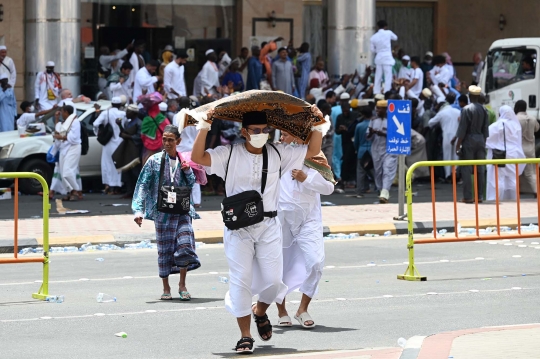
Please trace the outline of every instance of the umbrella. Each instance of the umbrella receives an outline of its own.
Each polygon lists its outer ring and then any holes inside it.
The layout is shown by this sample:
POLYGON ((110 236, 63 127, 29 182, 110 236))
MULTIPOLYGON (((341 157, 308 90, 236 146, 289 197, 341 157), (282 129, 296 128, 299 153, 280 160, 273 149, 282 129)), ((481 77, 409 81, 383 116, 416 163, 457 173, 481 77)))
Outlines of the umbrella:
POLYGON ((262 111, 266 112, 269 125, 275 128, 286 131, 295 137, 305 141, 309 141, 312 126, 320 125, 325 121, 322 114, 318 108, 296 97, 280 92, 252 90, 237 95, 226 97, 195 109, 183 112, 184 118, 179 118, 180 121, 184 120, 183 127, 197 124, 201 120, 211 121, 215 119, 241 122, 244 113, 252 111, 262 111))

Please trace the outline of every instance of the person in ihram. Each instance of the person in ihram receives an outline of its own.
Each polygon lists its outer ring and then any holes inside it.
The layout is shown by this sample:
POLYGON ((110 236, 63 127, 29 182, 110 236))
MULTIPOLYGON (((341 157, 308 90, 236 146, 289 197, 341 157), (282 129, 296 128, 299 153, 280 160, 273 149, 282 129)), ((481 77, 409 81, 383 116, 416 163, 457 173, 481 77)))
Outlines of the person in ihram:
POLYGON ((391 155, 386 152, 387 144, 387 110, 388 102, 385 100, 379 100, 376 105, 377 118, 371 120, 367 130, 367 139, 372 141, 371 152, 373 162, 375 177, 375 183, 378 190, 380 191, 379 198, 380 203, 388 203, 390 196, 389 191, 392 185, 397 169, 397 163, 398 159, 397 155, 391 155))
MULTIPOLYGON (((164 129, 162 140, 164 152, 159 152, 151 156, 145 164, 139 176, 133 197, 132 206, 136 224, 141 226, 144 218, 154 221, 158 254, 159 275, 163 283, 163 293, 160 300, 172 300, 171 288, 169 284, 169 278, 170 274, 180 273, 179 292, 180 300, 185 301, 191 300, 191 296, 186 287, 186 280, 187 272, 199 268, 201 264, 195 250, 195 241, 192 220, 199 218, 189 200, 189 194, 184 198, 189 204, 186 209, 186 214, 163 212, 160 205, 158 209, 158 190, 164 186, 192 188, 195 182, 195 175, 187 162, 182 160, 176 149, 180 142, 180 134, 177 126, 167 125, 164 129), (163 160, 163 173, 161 170, 163 160)), ((169 193, 166 202, 172 204, 180 203, 182 199, 169 193)))
MULTIPOLYGON (((308 311, 309 304, 318 291, 318 285, 321 278, 325 259, 320 195, 329 195, 333 193, 335 183, 332 172, 322 151, 317 156, 305 160, 301 169, 294 169, 282 176, 278 216, 282 224, 283 238, 283 282, 288 287, 287 294, 299 289, 302 294, 301 302, 294 317, 303 328, 310 329, 315 327, 315 323, 308 311)), ((282 303, 277 303, 279 320, 277 326, 292 327, 292 321, 287 311, 284 298, 282 303)), ((281 142, 293 147, 298 145, 298 140, 286 132, 282 132, 281 142)))
POLYGON ((211 125, 206 119, 206 114, 192 113, 198 121, 197 127, 199 131, 193 147, 192 156, 193 161, 206 167, 207 173, 217 175, 225 180, 226 197, 222 204, 222 213, 226 228, 224 232, 224 247, 229 266, 229 290, 225 299, 226 309, 236 317, 241 334, 241 338, 237 343, 234 351, 242 353, 253 353, 254 343, 250 328, 250 316, 254 318, 260 339, 266 342, 272 338, 272 326, 266 312, 272 302, 282 303, 288 288, 282 283, 283 257, 281 225, 277 215, 280 187, 280 175, 302 167, 303 160, 317 155, 321 151, 322 132, 328 123, 312 127, 312 135, 309 144, 295 147, 284 144, 267 144, 270 130, 265 112, 254 111, 243 113, 241 133, 247 142, 234 145, 221 146, 205 151, 206 138, 211 125), (258 295, 258 301, 252 305, 252 295, 258 295))

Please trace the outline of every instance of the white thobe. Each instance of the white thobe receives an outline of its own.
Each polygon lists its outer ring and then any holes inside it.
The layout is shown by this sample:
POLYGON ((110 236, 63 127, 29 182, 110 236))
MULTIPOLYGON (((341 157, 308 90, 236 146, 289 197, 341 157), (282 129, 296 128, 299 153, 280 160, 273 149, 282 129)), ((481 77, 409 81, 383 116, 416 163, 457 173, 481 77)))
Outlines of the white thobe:
POLYGON ((174 60, 165 67, 164 74, 164 88, 167 94, 167 99, 175 99, 179 97, 176 94, 171 92, 171 88, 172 89, 181 96, 186 96, 186 90, 184 74, 185 69, 183 65, 178 65, 174 60))
POLYGON ((319 172, 304 165, 301 170, 308 176, 303 182, 291 180, 292 172, 285 173, 281 180, 281 188, 279 206, 279 218, 282 224, 283 238, 283 282, 288 287, 287 294, 299 288, 301 292, 311 298, 317 293, 319 281, 321 277, 325 259, 322 218, 320 199, 320 194, 329 195, 335 190, 333 184, 323 178, 319 172))
MULTIPOLYGON (((138 55, 134 52, 133 52, 129 60, 130 63, 132 64, 133 68, 130 74, 130 79, 131 83, 135 83, 135 79, 137 74, 140 69, 139 64, 139 55, 138 55)), ((141 57, 144 66, 145 63, 144 58, 141 56, 140 59, 141 57)))
POLYGON ((139 96, 143 94, 143 90, 146 90, 146 94, 154 92, 153 85, 155 83, 159 80, 156 76, 152 76, 146 68, 147 67, 142 67, 137 73, 135 80, 134 86, 133 97, 134 102, 136 102, 139 96))
MULTIPOLYGON (((412 77, 414 73, 414 69, 406 67, 407 66, 402 66, 399 71, 398 74, 397 79, 400 80, 405 80, 409 82, 413 81, 412 80, 412 77)), ((404 86, 401 86, 399 90, 399 95, 403 98, 405 98, 406 91, 404 86)))
POLYGON ((103 146, 101 160, 101 164, 102 180, 103 184, 113 187, 122 187, 121 173, 117 170, 112 157, 114 153, 123 140, 120 136, 120 127, 116 124, 116 119, 120 119, 125 122, 126 113, 113 107, 105 111, 102 111, 93 124, 96 135, 97 135, 98 129, 101 124, 105 125, 108 123, 112 126, 114 135, 107 144, 103 146))
POLYGON ((219 75, 217 66, 211 61, 207 61, 203 67, 199 74, 200 76, 200 93, 204 96, 208 94, 212 94, 213 95, 218 93, 214 87, 219 88, 220 86, 219 79, 219 75))
MULTIPOLYGON (((489 136, 486 141, 486 148, 488 149, 487 158, 492 160, 493 156, 493 149, 506 150, 506 159, 515 159, 526 158, 522 148, 522 140, 521 125, 518 120, 508 120, 500 117, 497 121, 489 126, 489 136)), ((498 184, 499 200, 515 200, 517 196, 516 193, 517 186, 516 181, 516 166, 512 164, 498 168, 498 184)), ((487 201, 496 201, 495 165, 487 165, 487 201)), ((519 175, 523 173, 525 165, 518 165, 519 175)))
POLYGON ((13 87, 15 87, 17 74, 13 59, 7 56, 6 56, 2 62, 0 62, 0 75, 4 75, 5 74, 8 78, 8 83, 13 87))
POLYGON ((58 74, 54 73, 49 74, 45 72, 39 72, 36 78, 35 85, 35 99, 37 99, 41 110, 48 110, 58 103, 59 96, 61 88, 60 78, 58 74), (56 99, 50 100, 48 98, 48 89, 51 89, 56 99))
POLYGON ((99 62, 103 72, 112 71, 111 64, 113 61, 118 60, 122 58, 128 54, 128 50, 125 49, 114 55, 101 55, 99 58, 99 62))
POLYGON ((449 69, 445 66, 440 67, 436 66, 431 70, 429 71, 431 79, 433 84, 430 88, 437 98, 442 96, 446 96, 439 86, 438 84, 449 85, 450 81, 453 76, 449 69))
MULTIPOLYGON (((451 144, 452 139, 455 137, 459 124, 460 111, 447 104, 437 113, 437 115, 429 120, 428 124, 430 128, 440 125, 443 133, 443 140, 442 144, 443 148, 443 160, 446 161, 457 160, 459 159, 454 149, 454 145, 451 144)), ((445 176, 448 177, 451 175, 451 166, 445 166, 445 176)))
MULTIPOLYGON (((64 195, 68 193, 68 191, 65 184, 64 184, 62 176, 60 172, 60 165, 58 161, 55 165, 51 181, 50 190, 60 194, 64 195)), ((63 147, 68 146, 69 148, 70 144, 66 141, 54 140, 53 145, 55 147, 55 151, 62 153, 63 151, 63 147)), ((79 172, 79 166, 77 165, 76 181, 78 186, 79 190, 82 190, 82 181, 79 172)), ((55 131, 60 133, 62 130, 62 122, 59 121, 55 126, 55 131)))
POLYGON ((59 170, 63 185, 67 193, 71 192, 72 190, 81 191, 80 180, 77 179, 79 172, 79 165, 81 154, 81 123, 74 113, 61 125, 61 129, 60 133, 67 133, 67 140, 61 141, 60 148, 59 170))
POLYGON ((118 82, 114 83, 110 83, 109 87, 111 94, 111 98, 115 97, 119 97, 123 95, 128 99, 127 104, 131 103, 132 95, 132 89, 131 84, 129 76, 123 83, 118 82))
POLYGON ((370 42, 371 51, 376 54, 375 57, 374 62, 376 66, 375 79, 373 93, 376 94, 380 93, 381 87, 381 80, 384 72, 384 92, 390 91, 393 77, 392 74, 392 66, 396 63, 392 55, 391 41, 397 41, 399 37, 389 30, 380 29, 371 37, 370 42))
MULTIPOLYGON (((269 304, 273 302, 282 303, 288 289, 282 282, 283 263, 282 236, 280 220, 275 217, 265 219, 260 223, 237 230, 224 229, 224 247, 229 266, 229 291, 226 296, 225 303, 226 309, 237 318, 252 314, 251 305, 253 295, 259 295, 259 301, 269 304)), ((281 168, 284 175, 295 168, 301 168, 307 151, 307 145, 295 147, 283 144, 275 144, 280 156, 271 146, 267 145, 268 159, 268 170, 266 187, 263 195, 264 211, 277 211, 280 189, 279 171, 281 155, 281 168)), ((234 150, 230 158, 229 169, 225 186, 227 195, 231 196, 246 191, 252 190, 261 191, 262 166, 263 156, 252 154, 246 150, 244 144, 233 145, 234 150)), ((214 174, 222 178, 225 177, 231 146, 229 145, 207 150, 211 157, 211 166, 206 168, 207 174, 214 174)))

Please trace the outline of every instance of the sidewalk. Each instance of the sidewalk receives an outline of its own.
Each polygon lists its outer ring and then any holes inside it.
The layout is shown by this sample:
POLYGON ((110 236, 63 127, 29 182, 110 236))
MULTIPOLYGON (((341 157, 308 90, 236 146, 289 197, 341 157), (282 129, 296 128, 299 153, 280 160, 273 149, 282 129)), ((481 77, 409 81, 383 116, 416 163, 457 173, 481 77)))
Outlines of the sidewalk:
MULTIPOLYGON (((133 215, 90 216, 67 215, 49 219, 49 242, 54 245, 82 244, 87 242, 98 243, 124 243, 156 238, 152 221, 144 221, 140 229, 133 221, 133 215)), ((397 234, 407 234, 407 221, 393 221, 398 214, 398 204, 370 204, 368 205, 334 206, 322 207, 325 234, 336 233, 383 234, 387 231, 397 234)), ((200 211, 201 219, 192 221, 197 241, 209 243, 217 243, 222 241, 223 227, 220 211, 200 211)), ((43 244, 42 219, 19 219, 18 238, 27 245, 43 244)), ((414 234, 431 233, 433 229, 432 203, 413 204, 414 234)), ((437 229, 446 228, 449 232, 454 230, 454 204, 450 202, 436 203, 437 229)), ((536 200, 522 200, 520 211, 521 224, 538 223, 538 205, 536 200)), ((512 202, 500 203, 500 224, 514 228, 517 226, 517 205, 512 202)), ((475 227, 475 205, 457 203, 458 221, 462 227, 475 227)), ((478 214, 480 227, 496 226, 496 204, 480 204, 478 214)), ((13 244, 13 220, 0 221, 0 248, 13 244)))
POLYGON ((268 356, 260 357, 278 359, 292 358, 313 359, 446 359, 450 358, 459 359, 540 359, 540 324, 479 328, 447 332, 425 337, 414 337, 409 339, 405 348, 376 348, 356 350, 330 351, 288 355, 268 356))

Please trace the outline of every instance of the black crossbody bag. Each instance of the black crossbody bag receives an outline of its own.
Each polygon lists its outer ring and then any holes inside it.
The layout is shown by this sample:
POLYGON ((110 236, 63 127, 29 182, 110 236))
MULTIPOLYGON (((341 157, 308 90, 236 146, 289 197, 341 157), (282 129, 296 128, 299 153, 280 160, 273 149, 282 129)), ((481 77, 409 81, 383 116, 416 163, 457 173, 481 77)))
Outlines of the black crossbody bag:
MULTIPOLYGON (((503 130, 504 146, 504 150, 494 149, 492 149, 492 159, 496 160, 497 159, 506 159, 506 145, 505 130, 505 126, 503 122, 503 130)), ((496 165, 500 168, 502 167, 503 169, 506 165, 504 164, 500 164, 496 165)))
MULTIPOLYGON (((266 145, 263 148, 263 165, 261 183, 261 193, 254 190, 247 191, 225 198, 222 202, 222 213, 223 221, 226 227, 231 230, 235 230, 243 228, 262 222, 265 217, 272 218, 277 216, 277 211, 269 212, 264 212, 264 207, 262 198, 266 185, 268 170, 268 155, 266 145)), ((225 189, 230 159, 234 146, 231 146, 231 150, 229 155, 224 182, 225 189)), ((277 153, 281 161, 281 156, 276 148, 271 144, 269 144, 277 153)), ((279 178, 281 178, 281 165, 280 163, 279 178)))
MULTIPOLYGON (((190 209, 190 201, 191 189, 188 187, 177 187, 173 185, 167 186, 163 184, 163 174, 165 166, 165 158, 166 154, 164 150, 161 160, 159 181, 158 190, 158 197, 157 210, 163 213, 184 215, 189 213, 190 209), (171 193, 175 193, 175 203, 168 201, 171 193)), ((179 154, 177 158, 178 166, 181 166, 179 154)), ((185 175, 180 167, 181 175, 185 175)))

